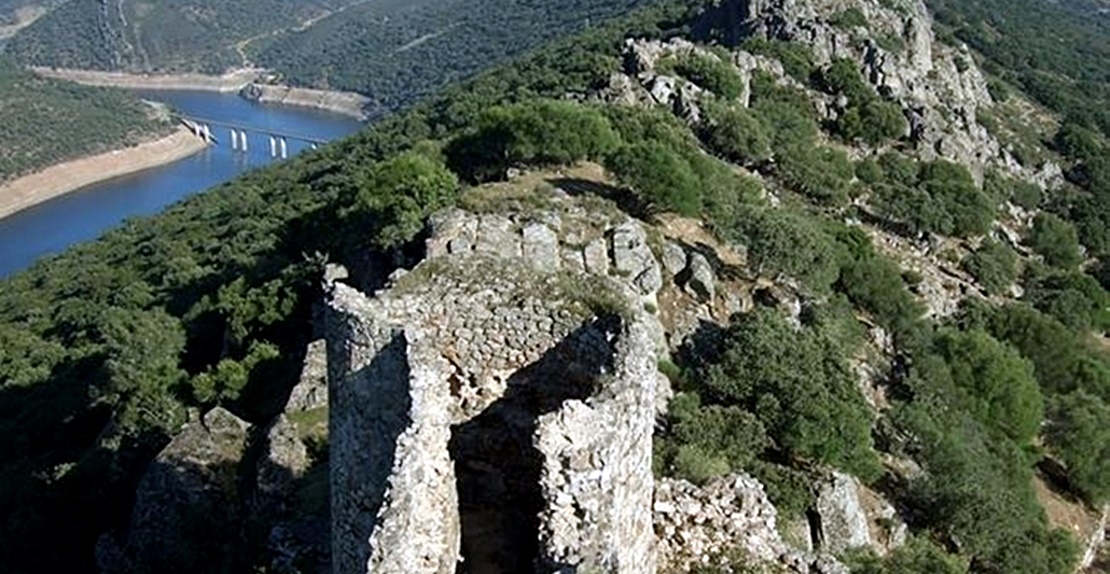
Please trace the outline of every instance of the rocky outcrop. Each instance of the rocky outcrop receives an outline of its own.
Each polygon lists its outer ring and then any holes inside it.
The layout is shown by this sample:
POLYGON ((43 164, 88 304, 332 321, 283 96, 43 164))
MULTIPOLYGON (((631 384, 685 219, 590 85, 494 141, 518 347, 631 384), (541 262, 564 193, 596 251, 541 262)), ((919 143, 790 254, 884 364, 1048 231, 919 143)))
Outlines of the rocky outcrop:
POLYGON ((908 529, 894 508, 882 497, 860 484, 855 477, 834 471, 827 480, 819 484, 815 515, 816 524, 811 524, 811 532, 818 538, 812 541, 813 545, 823 551, 836 554, 855 548, 870 548, 880 555, 884 555, 893 549, 904 544, 908 529))
POLYGON ((1107 526, 1110 521, 1110 503, 1102 506, 1101 516, 1095 529, 1083 543, 1083 552, 1080 559, 1077 571, 1086 572, 1093 567, 1098 559, 1100 554, 1106 552, 1107 532, 1107 526))
POLYGON ((642 573, 656 569, 651 511, 651 446, 659 378, 655 365, 658 323, 642 309, 641 298, 654 296, 662 277, 640 225, 628 219, 606 222, 566 199, 558 209, 542 213, 471 214, 451 209, 433 218, 426 260, 371 297, 339 282, 331 285, 326 315, 328 349, 333 555, 334 572, 454 573, 461 560, 470 571, 642 573))
POLYGON ((366 109, 373 100, 358 93, 322 90, 257 83, 250 83, 238 91, 243 98, 258 102, 314 108, 355 117, 361 120, 367 119, 366 109))
POLYGON ((725 571, 754 562, 776 563, 797 574, 848 574, 848 569, 830 556, 813 554, 791 548, 781 539, 777 525, 777 511, 768 499, 761 484, 749 476, 741 474, 716 479, 701 488, 686 481, 665 479, 659 481, 655 490, 654 513, 660 571, 688 572, 695 567, 715 566, 725 571))
POLYGON ((152 462, 138 486, 133 514, 126 535, 104 535, 97 545, 97 563, 103 573, 142 571, 176 573, 207 571, 230 571, 235 567, 236 554, 228 551, 239 541, 240 497, 237 468, 247 448, 248 424, 222 408, 216 408, 205 415, 203 419, 186 427, 152 462))
POLYGON ((834 553, 838 553, 850 549, 868 546, 871 541, 867 518, 860 504, 858 496, 858 482, 853 477, 840 473, 834 473, 830 480, 820 486, 817 499, 816 511, 820 522, 820 547, 834 553))
POLYGON ((327 379, 326 342, 322 339, 310 342, 307 348, 301 374, 296 385, 291 392, 285 408, 285 412, 307 411, 327 406, 327 379))
POLYGON ((911 137, 923 159, 944 158, 968 165, 980 178, 985 166, 992 164, 1010 170, 1021 168, 977 120, 978 109, 993 104, 985 77, 976 65, 966 46, 952 48, 936 42, 932 30, 932 19, 923 0, 898 0, 892 3, 873 0, 760 0, 751 3, 749 19, 744 25, 758 36, 804 44, 811 49, 817 64, 824 65, 840 58, 860 63, 860 70, 882 95, 900 103, 910 121, 911 137), (849 26, 843 17, 850 9, 864 16, 865 26, 849 26))

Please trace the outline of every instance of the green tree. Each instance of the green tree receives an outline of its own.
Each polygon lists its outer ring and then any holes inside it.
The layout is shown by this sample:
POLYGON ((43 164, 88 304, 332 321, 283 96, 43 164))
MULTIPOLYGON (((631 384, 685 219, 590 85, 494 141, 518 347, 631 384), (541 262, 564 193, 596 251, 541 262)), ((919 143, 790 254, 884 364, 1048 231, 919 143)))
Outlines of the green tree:
POLYGON ((808 287, 818 292, 825 292, 836 279, 838 272, 838 256, 832 239, 821 229, 820 222, 802 213, 788 210, 752 206, 738 209, 735 221, 721 223, 721 232, 729 239, 745 245, 748 249, 749 261, 758 273, 770 276, 781 274, 798 280, 808 287))
POLYGON ((514 166, 566 165, 582 159, 600 159, 617 144, 618 139, 605 116, 597 109, 566 101, 539 99, 508 106, 494 107, 481 115, 474 130, 451 141, 445 151, 449 167, 466 179, 479 182, 504 178, 507 168, 514 166))
POLYGON ((707 108, 707 124, 703 129, 703 139, 708 147, 718 155, 736 163, 747 165, 760 163, 767 160, 771 156, 770 139, 762 123, 750 111, 740 108, 719 106, 707 108))
POLYGON ((964 407, 983 423, 1003 431, 1017 443, 1027 443, 1036 434, 1044 415, 1044 402, 1033 372, 1033 365, 1019 354, 1015 349, 978 330, 965 332, 944 329, 935 340, 936 352, 946 361, 953 384, 964 407))
POLYGON ((653 141, 622 146, 607 158, 605 165, 621 183, 630 187, 655 209, 672 210, 684 215, 696 215, 702 207, 698 178, 687 161, 668 147, 653 141))
POLYGON ((739 406, 755 414, 775 443, 787 456, 811 459, 838 466, 867 480, 875 478, 879 470, 878 460, 872 448, 870 434, 871 416, 857 388, 845 360, 846 350, 820 330, 810 326, 797 331, 774 309, 758 308, 753 312, 736 317, 726 333, 721 358, 705 370, 702 376, 707 391, 716 403, 728 406, 739 406))
POLYGON ((1025 240, 1033 250, 1044 257, 1045 261, 1050 265, 1066 268, 1074 268, 1081 260, 1078 239, 1075 228, 1071 224, 1055 215, 1048 213, 1041 213, 1034 218, 1033 225, 1025 240))
POLYGON ((1017 271, 1017 255, 1011 247, 988 238, 983 242, 978 249, 966 258, 963 263, 964 267, 988 293, 993 294, 1003 293, 1016 279, 1017 271))
POLYGON ((1099 504, 1110 498, 1110 406, 1101 398, 1081 389, 1053 397, 1049 400, 1048 421, 1044 434, 1046 442, 1051 449, 1065 464, 1070 480, 1092 504, 1099 504))
POLYGON ((425 216, 450 203, 455 198, 459 185, 457 177, 442 164, 421 154, 411 152, 399 155, 378 165, 374 168, 358 193, 354 211, 379 223, 376 241, 382 247, 393 247, 408 241, 423 228, 425 216))

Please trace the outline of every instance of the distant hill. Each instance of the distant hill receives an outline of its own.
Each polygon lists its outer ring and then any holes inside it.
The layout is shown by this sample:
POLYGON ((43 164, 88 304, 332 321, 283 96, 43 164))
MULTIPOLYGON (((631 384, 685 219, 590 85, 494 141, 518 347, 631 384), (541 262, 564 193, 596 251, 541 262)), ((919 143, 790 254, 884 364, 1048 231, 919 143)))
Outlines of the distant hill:
POLYGON ((57 80, 45 79, 19 69, 7 60, 0 58, 0 125, 4 126, 4 137, 0 139, 0 182, 70 159, 131 145, 160 132, 170 130, 170 124, 153 118, 149 107, 121 90, 88 87, 57 80))
POLYGON ((558 37, 585 29, 648 2, 644 0, 516 0, 508 2, 489 0, 314 0, 303 2, 272 0, 237 2, 226 0, 122 0, 111 9, 93 0, 73 0, 44 17, 9 41, 7 52, 24 65, 139 72, 158 71, 194 71, 217 73, 252 63, 278 72, 284 82, 299 86, 356 91, 373 96, 382 108, 393 109, 450 83, 558 37))
POLYGON ((23 64, 89 69, 134 71, 193 71, 218 72, 245 64, 240 47, 249 39, 300 25, 344 5, 346 0, 316 0, 292 2, 281 0, 252 0, 248 2, 225 0, 157 0, 149 1, 123 0, 112 4, 89 0, 72 0, 44 17, 15 37, 8 45, 8 53, 23 64))
POLYGON ((308 28, 254 44, 256 63, 282 73, 285 81, 296 85, 355 91, 372 96, 385 108, 396 108, 453 81, 510 58, 554 38, 582 30, 648 2, 642 0, 455 0, 403 2, 388 1, 357 4, 308 28))

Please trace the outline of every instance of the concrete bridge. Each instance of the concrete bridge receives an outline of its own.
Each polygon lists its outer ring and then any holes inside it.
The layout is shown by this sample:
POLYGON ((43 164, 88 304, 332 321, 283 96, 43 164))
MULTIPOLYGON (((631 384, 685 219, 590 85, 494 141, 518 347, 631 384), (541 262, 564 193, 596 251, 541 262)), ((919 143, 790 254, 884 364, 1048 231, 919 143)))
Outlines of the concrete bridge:
POLYGON ((232 122, 191 116, 178 116, 181 123, 207 142, 213 145, 221 145, 215 134, 216 129, 228 131, 231 148, 235 151, 248 152, 249 144, 248 133, 260 135, 268 139, 271 157, 279 157, 283 159, 288 157, 288 140, 299 141, 306 143, 314 150, 327 140, 311 136, 232 122))

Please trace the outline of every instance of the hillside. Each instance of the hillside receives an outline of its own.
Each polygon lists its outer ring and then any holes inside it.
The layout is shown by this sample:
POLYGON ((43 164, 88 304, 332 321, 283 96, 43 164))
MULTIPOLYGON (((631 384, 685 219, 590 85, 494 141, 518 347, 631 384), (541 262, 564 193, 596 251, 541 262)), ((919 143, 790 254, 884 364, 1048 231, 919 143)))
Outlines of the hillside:
POLYGON ((297 26, 338 9, 346 3, 342 0, 322 0, 306 2, 292 2, 277 0, 238 2, 223 0, 205 0, 198 2, 176 2, 165 0, 150 2, 124 0, 112 4, 82 0, 66 3, 18 34, 8 43, 7 52, 23 65, 135 72, 203 72, 220 74, 228 69, 246 65, 241 49, 243 44, 252 39, 297 26))
POLYGON ((499 2, 487 0, 452 0, 434 3, 405 3, 373 2, 357 5, 342 13, 320 21, 303 31, 289 32, 251 46, 256 63, 280 73, 282 81, 301 86, 359 92, 371 96, 381 108, 394 109, 413 102, 458 79, 466 77, 555 38, 577 32, 644 3, 640 0, 576 0, 499 2))
MULTIPOLYGON (((562 39, 426 98, 343 141, 248 175, 40 263, 0 284, 0 468, 0 570, 15 572, 342 572, 581 571, 615 573, 761 571, 824 574, 1072 574, 1090 549, 1110 498, 1110 320, 1104 215, 1110 202, 1110 147, 1096 120, 1063 117, 1067 110, 1023 92, 1022 65, 943 41, 921 2, 906 0, 803 0, 754 4, 678 2, 655 5, 562 39)), ((1057 70, 1067 91, 1086 72, 1057 70)))
POLYGON ((0 123, 5 129, 5 136, 0 143, 0 182, 70 159, 125 147, 170 131, 173 127, 167 119, 158 119, 150 107, 122 91, 104 88, 92 88, 66 82, 41 78, 19 69, 5 59, 0 58, 0 123))
POLYGON ((2 0, 0 4, 0 39, 4 39, 9 37, 19 30, 28 25, 55 7, 61 4, 63 0, 2 0))

